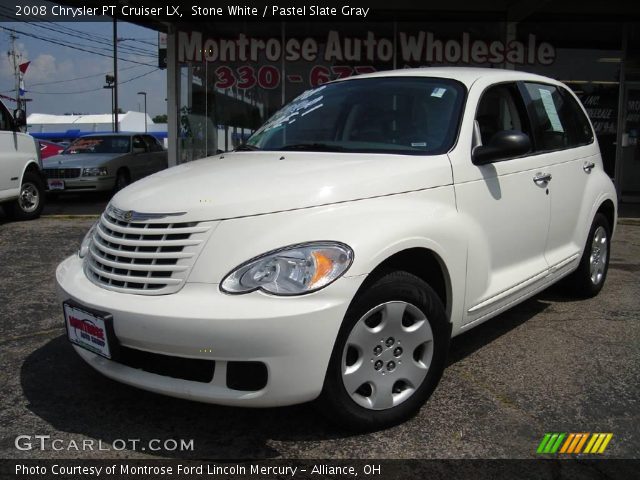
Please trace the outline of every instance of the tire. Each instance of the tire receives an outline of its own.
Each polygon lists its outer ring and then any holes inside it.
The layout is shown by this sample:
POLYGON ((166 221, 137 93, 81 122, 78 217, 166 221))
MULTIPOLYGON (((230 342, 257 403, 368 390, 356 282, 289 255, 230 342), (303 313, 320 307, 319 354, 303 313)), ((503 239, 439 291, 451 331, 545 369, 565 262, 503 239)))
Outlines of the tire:
POLYGON ((415 415, 432 393, 440 380, 445 366, 451 333, 451 325, 447 320, 441 300, 428 284, 408 272, 396 271, 384 275, 373 281, 357 295, 348 310, 336 340, 326 375, 323 390, 318 400, 318 405, 328 418, 351 430, 370 431, 389 427, 403 422, 415 415))
POLYGON ((566 292, 575 297, 580 298, 590 298, 596 296, 601 290, 605 282, 609 264, 610 254, 611 228, 607 219, 602 213, 597 213, 594 218, 578 268, 562 282, 566 292))
POLYGON ((32 220, 39 217, 43 209, 45 201, 45 188, 41 178, 37 173, 28 170, 24 175, 18 199, 7 205, 7 213, 13 218, 17 220, 32 220))
POLYGON ((120 169, 117 173, 116 179, 114 187, 114 193, 116 193, 123 189, 130 184, 130 175, 126 169, 120 169))

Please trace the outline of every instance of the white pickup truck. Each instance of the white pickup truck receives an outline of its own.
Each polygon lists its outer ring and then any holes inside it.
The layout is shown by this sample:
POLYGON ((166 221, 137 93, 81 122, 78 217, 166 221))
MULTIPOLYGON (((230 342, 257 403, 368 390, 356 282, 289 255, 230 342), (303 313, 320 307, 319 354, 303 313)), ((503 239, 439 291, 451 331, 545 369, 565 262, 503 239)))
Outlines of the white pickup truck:
POLYGON ((10 217, 20 220, 31 220, 39 217, 44 205, 45 193, 45 185, 42 175, 40 150, 37 140, 25 133, 21 133, 21 127, 27 124, 23 110, 15 110, 13 117, 6 106, 0 102, 0 203, 10 217))

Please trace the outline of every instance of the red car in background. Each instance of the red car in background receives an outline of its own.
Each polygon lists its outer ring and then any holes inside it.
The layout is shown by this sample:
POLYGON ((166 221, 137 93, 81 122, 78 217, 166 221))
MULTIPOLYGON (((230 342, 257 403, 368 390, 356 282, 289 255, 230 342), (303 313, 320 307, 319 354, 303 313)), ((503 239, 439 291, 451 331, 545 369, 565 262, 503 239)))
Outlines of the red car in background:
POLYGON ((59 144, 52 142, 44 140, 38 140, 40 146, 41 158, 44 159, 58 154, 62 152, 65 148, 65 147, 59 144))

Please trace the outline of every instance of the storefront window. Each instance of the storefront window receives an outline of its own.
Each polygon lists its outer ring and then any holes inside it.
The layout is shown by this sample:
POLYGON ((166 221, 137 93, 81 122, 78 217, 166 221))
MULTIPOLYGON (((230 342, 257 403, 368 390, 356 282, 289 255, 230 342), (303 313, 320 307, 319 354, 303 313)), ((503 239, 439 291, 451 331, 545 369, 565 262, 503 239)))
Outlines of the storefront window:
MULTIPOLYGON (((275 112, 302 93, 329 81, 354 75, 398 68, 445 65, 500 67, 507 60, 508 48, 501 38, 502 26, 498 23, 437 23, 433 24, 404 22, 330 24, 314 22, 220 24, 210 31, 178 32, 178 60, 182 66, 181 87, 183 92, 180 113, 180 163, 235 148, 241 144, 275 112)), ((549 58, 552 47, 534 38, 536 54, 520 59, 525 63, 549 58)))

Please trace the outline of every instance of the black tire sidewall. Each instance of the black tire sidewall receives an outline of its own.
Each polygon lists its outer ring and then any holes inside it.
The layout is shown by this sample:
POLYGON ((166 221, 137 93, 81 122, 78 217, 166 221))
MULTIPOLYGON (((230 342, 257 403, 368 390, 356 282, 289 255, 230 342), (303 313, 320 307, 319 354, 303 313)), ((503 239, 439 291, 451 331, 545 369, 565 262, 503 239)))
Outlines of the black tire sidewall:
POLYGON ((571 287, 576 296, 583 298, 588 298, 597 295, 603 287, 607 276, 611 251, 611 228, 607 219, 602 213, 597 213, 594 217, 585 245, 579 266, 575 273, 570 277, 571 287), (607 256, 602 279, 598 284, 594 284, 591 280, 590 260, 592 244, 596 229, 601 226, 605 229, 607 236, 607 256))
POLYGON ((451 325, 447 320, 444 308, 438 296, 424 281, 407 272, 391 272, 371 282, 361 290, 349 307, 335 343, 327 371, 323 391, 319 399, 319 405, 329 418, 352 430, 369 431, 388 427, 402 422, 413 416, 427 400, 437 385, 445 367, 451 333, 451 325), (432 329, 434 345, 432 361, 424 381, 414 394, 402 403, 392 408, 384 410, 372 410, 364 408, 353 401, 344 387, 341 371, 342 367, 342 353, 348 336, 359 319, 374 307, 390 301, 404 301, 412 304, 424 312, 432 329))

